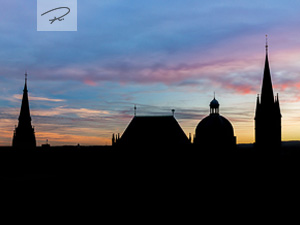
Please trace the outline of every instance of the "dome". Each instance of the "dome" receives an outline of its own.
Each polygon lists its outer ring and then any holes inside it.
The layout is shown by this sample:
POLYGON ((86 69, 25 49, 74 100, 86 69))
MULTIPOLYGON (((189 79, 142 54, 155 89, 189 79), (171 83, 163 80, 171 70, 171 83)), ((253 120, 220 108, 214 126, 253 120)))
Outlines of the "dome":
POLYGON ((194 144, 199 146, 203 146, 201 148, 205 150, 215 150, 221 153, 225 150, 232 150, 236 144, 236 139, 234 135, 234 131, 233 127, 229 121, 221 115, 217 114, 211 114, 200 121, 196 128, 196 134, 194 140, 194 144))
POLYGON ((234 132, 233 127, 229 121, 225 118, 222 116, 218 114, 211 114, 202 120, 200 122, 196 128, 196 135, 197 137, 202 136, 207 136, 207 135, 215 137, 219 136, 228 137, 232 137, 234 136, 234 132))
POLYGON ((210 108, 218 108, 219 106, 219 102, 214 98, 210 103, 210 108))
POLYGON ((229 121, 225 118, 219 114, 219 105, 218 101, 214 98, 210 103, 210 115, 201 120, 197 126, 195 132, 194 144, 198 145, 203 146, 204 149, 220 149, 218 150, 225 149, 232 149, 236 144, 236 138, 234 135, 234 131, 233 127, 229 121))

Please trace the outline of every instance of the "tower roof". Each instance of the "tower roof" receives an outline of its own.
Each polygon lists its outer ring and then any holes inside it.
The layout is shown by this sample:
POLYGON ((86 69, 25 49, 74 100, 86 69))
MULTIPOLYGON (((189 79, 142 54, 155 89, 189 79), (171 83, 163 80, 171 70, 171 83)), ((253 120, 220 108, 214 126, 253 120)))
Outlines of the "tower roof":
POLYGON ((30 113, 28 96, 27 83, 27 73, 25 73, 25 81, 23 93, 22 103, 19 118, 18 128, 17 126, 14 131, 13 142, 13 147, 19 148, 25 150, 31 149, 36 147, 36 142, 34 129, 31 125, 31 118, 30 113))
POLYGON ((27 73, 25 73, 25 82, 24 86, 22 102, 19 118, 19 124, 29 123, 30 125, 31 119, 30 115, 29 102, 28 98, 27 81, 27 73))
POLYGON ((273 92, 271 76, 269 64, 268 55, 268 46, 266 43, 266 52, 265 65, 263 79, 261 93, 261 104, 264 105, 273 104, 274 102, 274 96, 273 92))

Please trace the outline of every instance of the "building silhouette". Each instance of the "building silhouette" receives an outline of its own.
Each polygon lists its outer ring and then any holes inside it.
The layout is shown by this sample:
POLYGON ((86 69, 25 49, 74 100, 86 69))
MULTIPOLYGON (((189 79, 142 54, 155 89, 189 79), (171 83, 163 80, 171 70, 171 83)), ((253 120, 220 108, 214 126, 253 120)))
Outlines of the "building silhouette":
POLYGON ((275 152, 273 148, 280 148, 281 144, 281 116, 278 93, 274 100, 274 97, 271 76, 268 58, 268 45, 266 42, 266 52, 265 65, 262 84, 261 95, 257 97, 255 117, 255 148, 262 149, 267 152, 268 150, 275 152))
POLYGON ((18 120, 19 120, 18 125, 15 129, 14 132, 13 137, 12 146, 16 148, 28 149, 37 147, 36 146, 36 142, 34 129, 31 124, 31 118, 30 113, 28 96, 27 83, 27 73, 25 73, 25 83, 23 93, 22 103, 20 113, 18 120))
POLYGON ((228 153, 227 150, 231 151, 235 149, 236 145, 236 138, 234 135, 234 131, 233 127, 229 121, 225 118, 219 114, 219 102, 214 98, 210 103, 210 115, 201 120, 197 126, 195 132, 194 140, 193 143, 198 149, 202 149, 210 153, 216 152, 223 153, 228 153))
POLYGON ((190 141, 187 137, 177 121, 174 116, 174 110, 173 115, 163 116, 136 116, 136 113, 126 129, 122 135, 123 136, 113 134, 112 140, 112 144, 118 146, 144 147, 155 146, 159 147, 180 146, 190 144, 190 141))

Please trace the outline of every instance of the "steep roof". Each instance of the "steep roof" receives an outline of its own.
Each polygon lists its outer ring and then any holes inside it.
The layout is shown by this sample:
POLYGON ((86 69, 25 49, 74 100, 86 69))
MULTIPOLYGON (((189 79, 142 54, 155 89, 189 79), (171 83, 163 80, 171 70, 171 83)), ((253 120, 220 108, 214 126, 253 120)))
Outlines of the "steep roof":
POLYGON ((189 143, 188 139, 178 123, 174 116, 135 116, 130 123, 124 132, 119 141, 120 145, 130 145, 134 146, 139 145, 172 145, 185 144, 189 143))

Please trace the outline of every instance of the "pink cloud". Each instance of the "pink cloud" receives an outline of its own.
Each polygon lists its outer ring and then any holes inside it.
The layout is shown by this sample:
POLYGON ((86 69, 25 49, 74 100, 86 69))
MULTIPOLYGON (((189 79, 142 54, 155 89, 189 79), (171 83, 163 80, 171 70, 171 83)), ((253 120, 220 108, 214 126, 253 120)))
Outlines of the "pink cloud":
POLYGON ((90 86, 95 86, 98 84, 96 82, 90 79, 86 79, 85 78, 84 83, 90 86))

